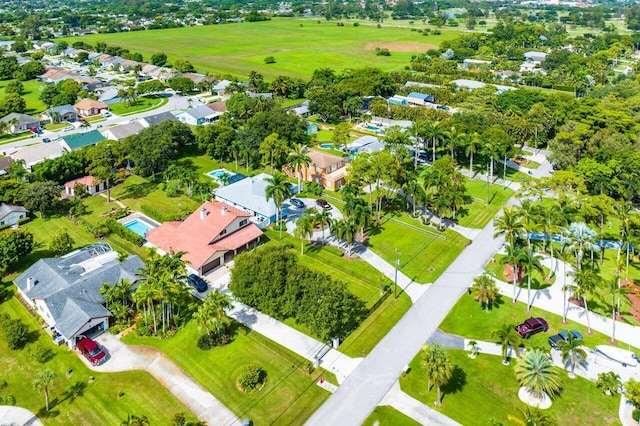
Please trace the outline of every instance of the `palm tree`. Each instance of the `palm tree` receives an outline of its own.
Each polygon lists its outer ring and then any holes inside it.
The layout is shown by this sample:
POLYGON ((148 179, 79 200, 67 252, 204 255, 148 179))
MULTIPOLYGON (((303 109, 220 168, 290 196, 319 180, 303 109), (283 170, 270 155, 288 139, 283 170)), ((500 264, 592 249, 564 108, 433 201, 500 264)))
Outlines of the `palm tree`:
POLYGON ((600 278, 597 273, 590 269, 579 269, 572 272, 571 274, 574 278, 573 293, 576 297, 581 298, 583 302, 588 326, 588 333, 591 334, 589 311, 587 301, 587 294, 593 292, 597 286, 600 280, 600 278))
POLYGON ((613 395, 617 393, 621 385, 621 381, 620 376, 612 371, 608 372, 599 374, 597 379, 596 384, 598 388, 603 388, 604 393, 608 395, 613 395))
POLYGON ((473 296, 475 301, 479 302, 481 306, 484 305, 486 311, 488 312, 492 304, 496 299, 499 294, 498 289, 493 279, 486 274, 483 274, 475 278, 471 287, 471 293, 473 296))
POLYGON ((143 415, 142 416, 132 415, 134 414, 129 414, 126 420, 122 421, 120 425, 123 426, 148 426, 151 424, 150 423, 147 417, 143 415))
POLYGON ((420 136, 423 132, 424 122, 418 121, 414 121, 411 126, 406 131, 411 135, 412 135, 415 140, 414 149, 414 169, 417 168, 417 163, 419 155, 419 149, 422 142, 420 136))
POLYGON ((231 300, 229 296, 217 290, 210 292, 207 296, 206 303, 210 305, 210 309, 213 314, 214 321, 216 328, 217 332, 220 333, 220 327, 224 318, 226 311, 232 307, 231 300))
POLYGON ((523 408, 518 408, 518 410, 521 414, 524 426, 555 426, 558 424, 554 418, 547 414, 539 408, 527 405, 523 408))
MULTIPOLYGON (((555 204, 552 204, 547 207, 543 206, 537 210, 537 214, 535 218, 538 228, 545 234, 545 238, 543 241, 543 250, 546 251, 547 245, 547 238, 549 242, 550 254, 552 260, 555 259, 554 252, 554 246, 552 238, 551 238, 558 225, 562 225, 565 220, 559 205, 555 204)), ((554 271, 557 270, 557 261, 556 263, 556 267, 550 270, 549 275, 546 279, 550 279, 554 271)))
POLYGON ((515 247, 517 241, 525 232, 525 227, 522 221, 523 220, 522 213, 520 210, 511 206, 508 206, 503 209, 503 214, 500 216, 494 219, 494 225, 495 229, 494 238, 504 235, 506 242, 513 247, 515 247))
POLYGON ((531 308, 531 276, 535 270, 536 271, 540 272, 541 277, 543 274, 543 267, 541 263, 542 257, 527 250, 523 250, 522 255, 522 263, 527 276, 527 300, 527 312, 529 312, 531 308))
POLYGON ((549 354, 538 348, 534 348, 525 352, 521 358, 517 361, 514 371, 517 379, 521 386, 528 388, 538 400, 546 394, 551 395, 559 392, 561 388, 561 381, 559 376, 553 365, 552 361, 549 354))
POLYGON ((503 365, 508 366, 509 362, 507 358, 509 346, 511 346, 517 356, 519 347, 522 342, 522 338, 516 331, 513 325, 508 324, 504 323, 500 328, 496 329, 492 332, 492 337, 498 340, 501 345, 502 356, 503 360, 502 361, 503 365))
POLYGON ((409 203, 409 197, 411 197, 412 215, 415 216, 416 208, 417 203, 423 203, 426 199, 426 194, 422 186, 418 180, 414 178, 410 178, 405 184, 403 188, 407 199, 407 203, 409 203))
POLYGON ((617 275, 604 282, 604 289, 611 297, 612 321, 612 326, 611 343, 615 343, 616 319, 617 308, 619 305, 622 294, 628 293, 632 290, 627 287, 622 287, 620 284, 620 274, 615 274, 617 275))
POLYGON ((322 231, 322 246, 325 242, 325 227, 331 224, 332 217, 329 211, 325 209, 321 209, 314 217, 315 221, 315 225, 320 226, 322 231))
POLYGON ((469 156, 470 160, 469 171, 470 169, 470 176, 475 176, 473 169, 473 165, 474 155, 482 145, 480 144, 482 143, 479 136, 477 132, 467 135, 466 140, 465 154, 469 156))
POLYGON ((427 348, 423 360, 423 364, 426 370, 429 382, 429 387, 431 382, 437 387, 437 399, 435 403, 436 407, 441 405, 441 387, 447 384, 453 375, 454 365, 450 358, 442 348, 439 345, 435 344, 427 348))
POLYGON ((523 224, 527 242, 527 247, 530 251, 531 247, 530 232, 533 231, 533 222, 536 211, 534 205, 529 198, 525 198, 520 201, 520 205, 518 208, 522 217, 523 224))
POLYGON ((53 387, 55 375, 51 370, 47 369, 38 374, 38 375, 33 383, 34 388, 44 394, 45 400, 46 411, 49 411, 49 392, 53 387))
POLYGON ((436 161, 436 148, 437 144, 445 139, 445 129, 437 122, 425 122, 423 129, 425 136, 431 139, 432 143, 433 155, 432 161, 436 161))
POLYGON ((306 167, 308 168, 311 162, 311 159, 308 154, 310 150, 307 146, 300 144, 295 144, 292 151, 289 155, 287 161, 292 168, 296 171, 298 179, 298 193, 301 189, 302 167, 306 167))
POLYGON ((586 361, 587 355, 584 349, 582 349, 583 339, 575 338, 572 332, 567 332, 567 340, 560 340, 557 345, 562 355, 562 360, 565 365, 570 363, 571 369, 569 375, 570 378, 575 378, 574 370, 576 363, 583 363, 586 361))
POLYGON ((348 257, 351 257, 351 250, 357 231, 357 227, 352 219, 348 218, 349 219, 343 219, 335 220, 331 221, 330 227, 330 231, 333 236, 337 239, 345 241, 347 246, 348 257))
POLYGON ((571 285, 567 286, 566 279, 567 273, 566 269, 566 265, 572 260, 573 253, 569 247, 565 245, 561 245, 559 250, 557 254, 558 258, 558 261, 562 261, 563 265, 563 274, 562 272, 563 282, 562 288, 563 294, 563 324, 567 324, 567 318, 568 307, 567 294, 568 290, 572 289, 574 287, 571 285))
POLYGON ((596 232, 592 230, 583 222, 575 222, 571 224, 569 228, 565 228, 563 231, 562 243, 568 245, 576 255, 576 268, 581 269, 585 250, 589 250, 593 254, 594 250, 597 253, 600 248, 595 242, 596 232))
POLYGON ((304 213, 296 222, 296 227, 294 233, 296 237, 300 238, 301 242, 301 255, 304 255, 304 238, 310 238, 313 234, 313 226, 312 217, 304 213))
MULTIPOLYGON (((265 194, 267 202, 273 199, 276 206, 276 222, 280 222, 280 212, 285 199, 287 199, 290 195, 290 189, 289 184, 287 181, 287 177, 283 172, 276 171, 272 177, 264 179, 268 182, 268 184, 265 189, 265 194)), ((279 235, 281 239, 281 228, 279 225, 279 235)))
POLYGON ((360 230, 361 238, 364 239, 365 235, 365 228, 371 225, 372 219, 372 212, 370 208, 363 199, 357 198, 358 202, 355 203, 352 210, 349 214, 349 217, 360 230))
POLYGON ((113 301, 114 297, 114 286, 113 286, 108 282, 104 282, 99 290, 99 293, 102 298, 105 302, 106 304, 106 308, 109 309, 109 304, 113 301))
POLYGON ((523 264, 524 264, 527 253, 526 249, 514 247, 508 243, 505 247, 506 252, 505 256, 501 259, 501 263, 507 265, 511 265, 513 269, 513 275, 512 279, 513 291, 512 303, 515 304, 516 302, 516 297, 517 289, 519 278, 519 273, 523 268, 523 264))

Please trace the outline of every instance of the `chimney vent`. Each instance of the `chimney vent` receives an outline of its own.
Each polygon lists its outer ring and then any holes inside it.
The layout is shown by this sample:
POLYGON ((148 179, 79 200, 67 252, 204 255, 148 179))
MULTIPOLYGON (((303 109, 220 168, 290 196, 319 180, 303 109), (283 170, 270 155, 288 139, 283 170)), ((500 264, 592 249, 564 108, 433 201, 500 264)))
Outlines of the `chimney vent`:
POLYGON ((221 214, 224 216, 227 212, 227 208, 226 206, 222 206, 221 210, 221 214))
POLYGON ((207 215, 207 211, 206 208, 202 207, 200 210, 200 219, 203 220, 205 219, 207 215))
POLYGON ((30 291, 33 287, 35 284, 35 279, 32 277, 28 277, 27 280, 27 291, 30 291))

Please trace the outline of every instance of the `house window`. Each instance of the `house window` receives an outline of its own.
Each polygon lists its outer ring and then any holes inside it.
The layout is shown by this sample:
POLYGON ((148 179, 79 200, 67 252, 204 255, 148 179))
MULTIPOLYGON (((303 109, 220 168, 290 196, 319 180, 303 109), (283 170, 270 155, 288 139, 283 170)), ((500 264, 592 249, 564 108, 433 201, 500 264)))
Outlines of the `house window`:
POLYGON ((220 232, 219 236, 222 236, 226 234, 228 232, 226 231, 228 230, 224 229, 220 232))
POLYGON ((239 223, 239 227, 242 227, 246 225, 248 221, 245 218, 243 221, 242 219, 239 223))

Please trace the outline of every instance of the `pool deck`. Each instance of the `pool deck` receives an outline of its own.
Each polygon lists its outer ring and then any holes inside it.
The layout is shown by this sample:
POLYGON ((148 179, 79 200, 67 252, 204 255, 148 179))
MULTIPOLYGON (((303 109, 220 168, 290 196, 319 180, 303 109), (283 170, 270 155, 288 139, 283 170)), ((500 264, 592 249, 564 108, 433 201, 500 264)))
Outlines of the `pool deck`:
POLYGON ((133 212, 125 217, 118 220, 118 222, 124 225, 129 222, 136 220, 140 220, 146 222, 154 227, 158 227, 162 224, 152 219, 146 215, 140 212, 133 212))

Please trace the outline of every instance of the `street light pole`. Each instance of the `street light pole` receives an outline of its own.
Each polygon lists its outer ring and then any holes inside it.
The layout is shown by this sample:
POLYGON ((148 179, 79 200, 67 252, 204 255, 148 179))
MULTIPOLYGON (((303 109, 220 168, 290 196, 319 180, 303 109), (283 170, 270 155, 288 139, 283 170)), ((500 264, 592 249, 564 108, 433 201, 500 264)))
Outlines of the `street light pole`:
POLYGON ((399 263, 399 258, 400 252, 399 252, 396 247, 395 251, 396 257, 395 262, 395 266, 394 285, 394 298, 397 298, 397 279, 399 263))

